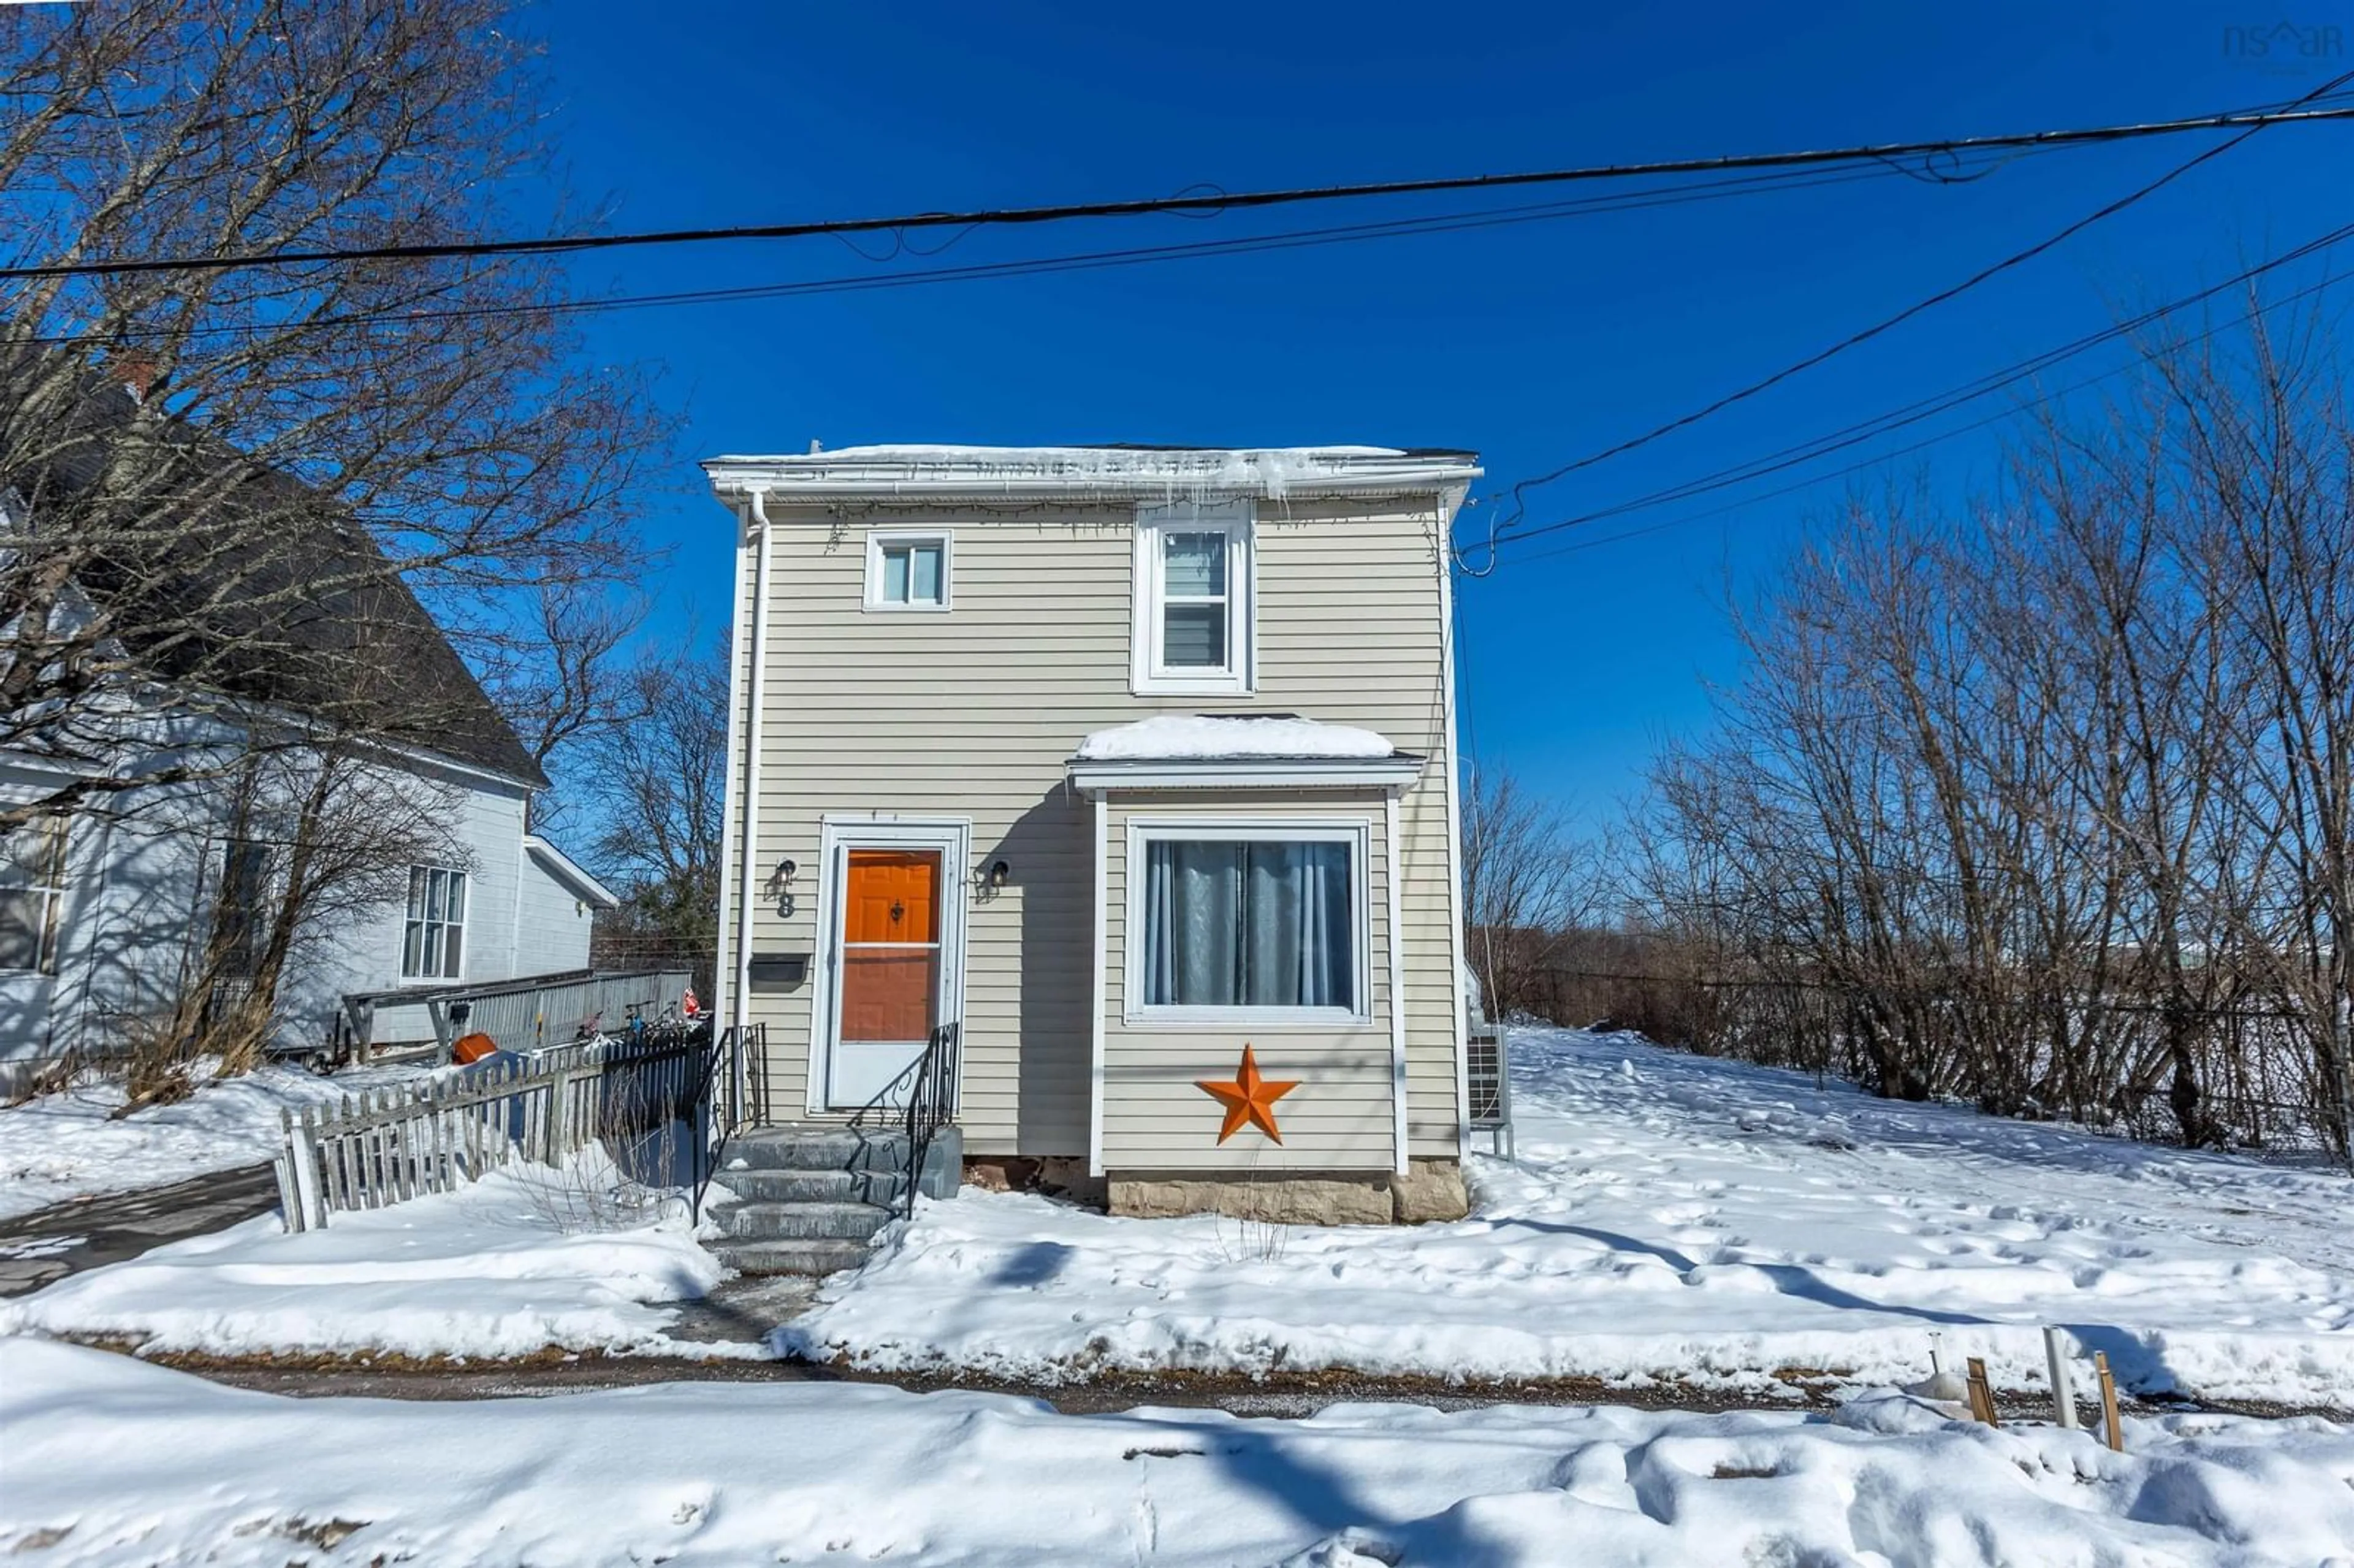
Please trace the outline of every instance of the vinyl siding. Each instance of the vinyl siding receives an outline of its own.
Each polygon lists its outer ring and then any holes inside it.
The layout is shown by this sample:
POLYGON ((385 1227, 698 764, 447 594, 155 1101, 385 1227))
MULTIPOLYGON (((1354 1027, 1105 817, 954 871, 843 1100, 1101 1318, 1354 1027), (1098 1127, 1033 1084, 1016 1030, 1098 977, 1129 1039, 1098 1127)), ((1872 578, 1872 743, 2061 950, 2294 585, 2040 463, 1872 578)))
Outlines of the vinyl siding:
MULTIPOLYGON (((1258 690, 1253 696, 1139 697, 1129 691, 1132 514, 1125 509, 1055 509, 998 514, 951 505, 847 514, 774 506, 751 949, 823 957, 816 924, 821 818, 867 813, 970 820, 973 876, 1002 858, 1011 865, 1011 886, 969 901, 961 1119, 972 1152, 1080 1155, 1088 1148, 1092 1056, 1093 806, 1065 786, 1065 765, 1086 733, 1161 712, 1279 712, 1374 728, 1431 761, 1403 803, 1401 863, 1411 1150, 1425 1156, 1456 1153, 1453 916, 1447 837, 1441 520, 1432 500, 1260 503, 1257 524, 1258 690), (925 526, 954 533, 951 611, 869 611, 863 605, 866 533, 925 526), (798 863, 788 913, 758 887, 784 858, 798 863)), ((749 1018, 769 1025, 770 1107, 782 1118, 807 1114, 814 985, 748 998, 749 1018)), ((1135 1102, 1139 1153, 1166 1148, 1175 1167, 1208 1163, 1178 1148, 1197 1132, 1205 1099, 1188 1079, 1164 1116, 1135 1102)), ((1357 1151, 1379 1120, 1380 1160, 1391 1161, 1386 1018, 1364 1033, 1368 1061, 1378 1057, 1382 1107, 1341 1111, 1331 1134, 1357 1151)), ((744 899, 731 859, 726 939, 730 979, 744 899)), ((749 561, 739 587, 737 657, 749 659, 749 561)), ((1225 1078, 1240 1047, 1188 1035, 1225 1078)), ((1356 805, 1371 820, 1373 859, 1385 854, 1378 794, 1356 805)), ((742 757, 731 783, 731 832, 740 824, 742 757)), ((1374 887, 1374 920, 1386 922, 1386 898, 1374 887)), ((1386 963, 1375 962, 1374 984, 1385 996, 1386 963)), ((1302 1104, 1303 1129, 1326 1114, 1302 1104)), ((1334 1042, 1335 1065, 1358 1045, 1334 1042)))

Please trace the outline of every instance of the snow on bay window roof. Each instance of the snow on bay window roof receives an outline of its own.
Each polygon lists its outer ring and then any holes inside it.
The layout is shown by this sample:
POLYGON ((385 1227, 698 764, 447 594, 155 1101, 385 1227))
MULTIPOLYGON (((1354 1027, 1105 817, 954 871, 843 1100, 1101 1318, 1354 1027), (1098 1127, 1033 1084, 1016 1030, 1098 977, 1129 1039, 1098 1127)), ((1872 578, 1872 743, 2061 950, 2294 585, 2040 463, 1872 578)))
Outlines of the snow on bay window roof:
POLYGON ((1086 736, 1075 760, 1094 762, 1264 759, 1360 759, 1394 758, 1399 754, 1387 737, 1368 729, 1318 722, 1291 715, 1160 715, 1086 736))

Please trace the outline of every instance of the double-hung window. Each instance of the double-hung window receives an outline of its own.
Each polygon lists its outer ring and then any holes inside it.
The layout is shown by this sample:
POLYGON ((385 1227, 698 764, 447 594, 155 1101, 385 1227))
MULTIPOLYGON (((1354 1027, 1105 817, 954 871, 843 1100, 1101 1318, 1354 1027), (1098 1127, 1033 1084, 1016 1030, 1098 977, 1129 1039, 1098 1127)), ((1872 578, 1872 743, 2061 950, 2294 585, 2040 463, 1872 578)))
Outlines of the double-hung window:
POLYGON ((1248 693, 1255 685, 1255 565, 1250 509, 1242 505, 1175 505, 1140 512, 1137 525, 1132 686, 1140 694, 1188 694, 1248 693))
POLYGON ((950 536, 943 533, 875 533, 868 535, 864 601, 869 609, 946 610, 950 603, 950 536))
POLYGON ((1357 827, 1135 825, 1130 831, 1129 1016, 1141 1022, 1304 1023, 1361 1022, 1368 1017, 1365 831, 1357 827))
POLYGON ((55 974, 65 889, 65 869, 69 818, 60 812, 34 817, 0 839, 0 969, 55 974))
POLYGON ((468 889, 465 872, 438 867, 416 866, 410 869, 400 971, 404 979, 463 979, 464 928, 468 889))

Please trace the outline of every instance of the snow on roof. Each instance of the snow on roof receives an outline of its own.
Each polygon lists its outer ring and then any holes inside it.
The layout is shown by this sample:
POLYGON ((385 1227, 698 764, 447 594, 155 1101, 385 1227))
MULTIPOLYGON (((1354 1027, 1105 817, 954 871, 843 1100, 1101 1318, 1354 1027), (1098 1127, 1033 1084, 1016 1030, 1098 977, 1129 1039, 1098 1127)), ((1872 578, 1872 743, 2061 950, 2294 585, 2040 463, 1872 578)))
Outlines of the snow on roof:
POLYGON ((1356 490, 1437 491, 1479 477, 1475 454, 1461 451, 1343 445, 1250 449, 1052 446, 1006 447, 888 444, 798 454, 722 456, 703 463, 715 487, 729 492, 751 490, 779 496, 888 493, 893 495, 1016 493, 1157 494, 1167 500, 1243 494, 1278 499, 1296 491, 1356 490))
POLYGON ((1396 754, 1389 738, 1368 729, 1318 722, 1289 715, 1233 716, 1161 715, 1087 735, 1076 756, 1084 761, 1263 758, 1387 758, 1396 754))
POLYGON ((977 445, 896 443, 863 445, 827 450, 790 458, 756 460, 805 462, 846 460, 900 461, 1016 461, 1024 460, 1089 462, 1109 456, 1149 462, 1208 456, 1260 455, 1319 455, 1331 457, 1400 457, 1408 455, 1405 449, 1348 444, 1264 449, 1201 449, 1104 446, 1006 447, 977 445))

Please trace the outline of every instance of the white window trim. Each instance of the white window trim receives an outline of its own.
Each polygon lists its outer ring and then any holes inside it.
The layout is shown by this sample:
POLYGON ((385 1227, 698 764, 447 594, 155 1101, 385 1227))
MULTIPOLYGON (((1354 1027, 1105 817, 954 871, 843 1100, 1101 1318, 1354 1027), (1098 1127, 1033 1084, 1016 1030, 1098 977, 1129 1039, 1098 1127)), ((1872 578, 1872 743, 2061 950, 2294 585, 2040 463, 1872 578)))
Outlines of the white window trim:
POLYGON ((893 613, 945 613, 953 607, 953 532, 945 528, 876 530, 866 535, 864 592, 864 609, 893 613), (884 580, 884 552, 887 548, 937 544, 940 551, 940 599, 937 601, 891 601, 881 597, 884 580))
POLYGON ((1123 948, 1123 1022, 1136 1027, 1216 1030, 1329 1030, 1368 1026, 1373 1022, 1371 955, 1370 819, 1356 818, 1186 818, 1131 817, 1127 823, 1123 948), (1351 918, 1353 1008, 1154 1005, 1142 1002, 1147 844, 1156 840, 1214 840, 1224 842, 1338 842, 1350 845, 1352 875, 1351 918))
MULTIPOLYGON (((408 893, 404 886, 400 906, 400 934, 395 969, 401 980, 464 980, 470 970, 472 943, 474 933, 474 890, 471 872, 463 867, 418 863, 408 868, 411 873, 438 871, 462 880, 465 889, 465 913, 456 923, 444 919, 440 923, 443 927, 454 923, 460 927, 460 959, 456 973, 429 974, 408 970, 407 932, 411 920, 408 911, 408 893)), ((419 916, 419 924, 433 924, 428 917, 419 916)))
POLYGON ((1248 694, 1256 691, 1256 539, 1252 505, 1249 502, 1140 509, 1135 521, 1131 603, 1131 690, 1139 695, 1194 695, 1248 694), (1165 571, 1161 539, 1164 531, 1224 533, 1227 541, 1227 666, 1222 671, 1169 670, 1161 664, 1165 571))

